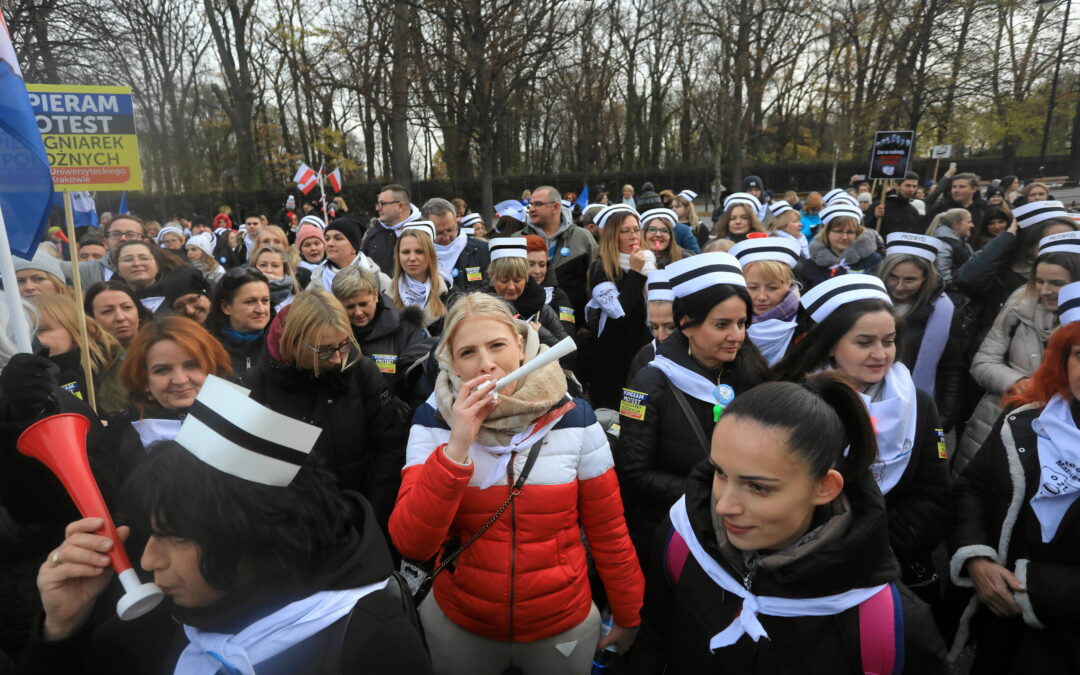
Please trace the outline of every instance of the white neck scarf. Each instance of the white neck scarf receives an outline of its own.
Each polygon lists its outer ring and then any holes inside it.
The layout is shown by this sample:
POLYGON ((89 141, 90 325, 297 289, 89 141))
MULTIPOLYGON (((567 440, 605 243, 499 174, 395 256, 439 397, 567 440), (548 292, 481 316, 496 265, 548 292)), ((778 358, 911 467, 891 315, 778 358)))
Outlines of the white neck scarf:
POLYGON ((810 257, 809 253, 808 242, 805 235, 800 234, 798 237, 796 237, 783 230, 777 230, 775 233, 776 235, 797 241, 799 243, 801 251, 800 252, 802 257, 806 258, 810 257))
MULTIPOLYGON (((566 414, 564 413, 555 417, 543 426, 539 428, 534 424, 514 435, 508 445, 495 447, 484 446, 474 442, 469 450, 476 449, 495 456, 497 460, 481 484, 479 489, 486 489, 498 482, 501 477, 506 475, 507 466, 513 453, 518 452, 541 440, 562 418, 566 414)), ((539 452, 539 448, 535 451, 539 452)))
POLYGON ((744 635, 748 635, 756 642, 763 637, 769 637, 758 619, 758 614, 780 617, 831 616, 855 607, 884 589, 886 584, 870 588, 856 588, 843 593, 815 598, 798 599, 772 596, 756 596, 746 589, 741 582, 733 577, 711 556, 706 552, 698 540, 690 524, 683 495, 671 508, 669 513, 675 530, 682 536, 695 560, 713 582, 728 592, 743 599, 741 610, 733 622, 710 640, 710 650, 716 650, 734 644, 744 635))
POLYGON ((140 302, 152 313, 157 311, 164 301, 164 296, 153 296, 149 297, 141 298, 140 302))
POLYGON ((427 301, 431 291, 431 280, 430 278, 424 282, 419 282, 414 280, 406 274, 402 274, 399 280, 398 287, 398 294, 400 299, 405 306, 417 306, 422 309, 426 307, 427 301))
POLYGON ((545 304, 550 304, 552 300, 554 288, 556 287, 552 286, 543 287, 545 292, 545 304))
POLYGON ((182 424, 180 420, 148 418, 131 422, 132 426, 138 434, 144 449, 148 449, 153 442, 164 440, 174 440, 179 433, 182 424))
POLYGON ((661 355, 657 354, 653 360, 648 364, 664 373, 676 388, 696 399, 712 405, 718 404, 718 384, 691 370, 661 355))
POLYGON ((912 376, 917 388, 922 389, 933 397, 935 392, 937 368, 948 339, 955 307, 951 299, 944 292, 934 303, 934 308, 927 321, 912 376))
POLYGON ((267 616, 256 621, 235 635, 207 632, 185 625, 184 631, 191 643, 181 653, 173 675, 214 675, 225 665, 245 675, 255 675, 254 666, 265 661, 316 634, 348 614, 359 600, 369 594, 383 589, 388 585, 388 580, 353 589, 319 592, 290 604, 267 616))
POLYGON ((896 362, 886 375, 880 401, 873 402, 866 394, 859 393, 874 423, 878 445, 878 457, 870 468, 883 495, 887 494, 899 482, 910 460, 917 424, 916 390, 909 371, 902 363, 896 362))
POLYGON ((597 331, 597 337, 602 335, 608 319, 618 319, 625 316, 625 312, 619 300, 619 292, 617 287, 612 281, 605 281, 595 286, 592 292, 592 297, 586 305, 586 309, 599 309, 601 314, 597 331))
POLYGON ((1073 418, 1069 403, 1060 395, 1055 395, 1032 425, 1038 436, 1038 452, 1041 468, 1038 492, 1030 499, 1030 504, 1039 522, 1043 544, 1053 540, 1062 519, 1080 493, 1080 433, 1073 418))
POLYGON ((766 359, 770 366, 775 365, 785 355, 798 324, 794 321, 783 321, 779 319, 770 319, 762 322, 751 324, 747 330, 750 339, 766 359))
POLYGON ((444 245, 435 244, 436 255, 440 271, 453 269, 467 242, 467 235, 463 232, 459 232, 459 236, 449 244, 444 245))
MULTIPOLYGON (((655 254, 646 248, 643 252, 645 256, 645 263, 640 273, 646 275, 650 272, 656 270, 656 261, 655 254)), ((630 254, 619 253, 619 260, 620 268, 624 271, 630 271, 630 254)))

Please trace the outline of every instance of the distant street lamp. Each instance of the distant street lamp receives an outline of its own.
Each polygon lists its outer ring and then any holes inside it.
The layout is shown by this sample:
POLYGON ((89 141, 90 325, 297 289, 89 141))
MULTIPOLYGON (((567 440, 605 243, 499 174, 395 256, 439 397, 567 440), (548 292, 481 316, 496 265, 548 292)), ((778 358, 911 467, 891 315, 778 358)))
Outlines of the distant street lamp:
MULTIPOLYGON (((1041 178, 1045 173, 1045 165, 1049 135, 1051 129, 1053 113, 1056 103, 1061 61, 1064 59, 1064 52, 1067 29, 1071 4, 1071 0, 1064 0, 1065 8, 1065 13, 1063 18, 1058 52, 1055 61, 1054 71, 1039 158, 1038 174, 1041 178)), ((1038 4, 1048 11, 1058 4, 1058 0, 1037 0, 1038 4)))

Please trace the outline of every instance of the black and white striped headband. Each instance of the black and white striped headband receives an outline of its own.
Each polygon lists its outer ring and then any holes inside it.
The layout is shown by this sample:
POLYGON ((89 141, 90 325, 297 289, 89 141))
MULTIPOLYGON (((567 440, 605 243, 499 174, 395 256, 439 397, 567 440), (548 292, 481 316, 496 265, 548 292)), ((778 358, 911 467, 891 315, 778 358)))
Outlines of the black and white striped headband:
POLYGON ((595 222, 598 228, 602 230, 605 226, 610 217, 618 213, 628 213, 637 216, 638 212, 633 208, 625 204, 614 204, 605 207, 597 214, 595 222))
POLYGON ((743 192, 738 192, 732 194, 725 198, 723 203, 725 212, 738 203, 749 207, 755 215, 761 210, 761 202, 757 197, 751 194, 743 192))
POLYGON ((1039 243, 1038 256, 1050 253, 1067 253, 1080 254, 1080 231, 1069 231, 1045 237, 1041 239, 1039 243))
POLYGON ((888 235, 886 241, 886 255, 913 255, 933 262, 944 245, 939 238, 911 233, 895 232, 888 235))
POLYGON ((1058 294, 1058 310, 1060 324, 1063 326, 1080 321, 1080 281, 1069 284, 1061 288, 1058 294))
POLYGON ((846 274, 832 278, 815 286, 800 299, 800 304, 810 315, 814 322, 821 323, 834 311, 842 305, 861 300, 872 299, 880 299, 891 305, 892 303, 883 282, 874 275, 857 274, 846 274))
POLYGON ((708 287, 717 284, 727 284, 745 287, 746 283, 742 273, 742 268, 738 260, 733 255, 723 252, 709 252, 688 257, 668 265, 665 269, 670 275, 670 281, 675 297, 681 298, 708 287))
POLYGON ((527 245, 525 237, 505 237, 501 238, 493 238, 488 243, 488 248, 490 260, 493 261, 504 258, 518 257, 519 258, 527 258, 527 245))
POLYGON ((665 220, 673 230, 677 222, 677 216, 672 209, 664 208, 655 208, 643 212, 640 217, 642 228, 649 220, 658 219, 665 220))
POLYGON ((675 296, 670 279, 670 274, 667 269, 661 270, 657 269, 648 273, 647 280, 647 301, 674 301, 675 296))
POLYGON ((781 262, 794 269, 799 261, 801 248, 797 240, 771 236, 750 238, 736 244, 729 250, 730 254, 736 257, 744 270, 748 264, 755 262, 768 261, 781 262))
POLYGON ((1052 219, 1058 218, 1071 220, 1072 216, 1065 208, 1061 201, 1053 200, 1048 200, 1028 203, 1013 209, 1013 215, 1021 229, 1052 219))

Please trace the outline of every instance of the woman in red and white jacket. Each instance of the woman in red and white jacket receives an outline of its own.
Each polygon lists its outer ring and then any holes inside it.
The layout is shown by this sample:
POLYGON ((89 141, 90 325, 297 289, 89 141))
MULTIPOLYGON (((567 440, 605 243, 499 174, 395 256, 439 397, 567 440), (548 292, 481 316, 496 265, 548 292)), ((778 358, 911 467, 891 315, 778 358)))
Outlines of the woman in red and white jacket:
POLYGON ((504 300, 478 293, 463 297, 451 308, 436 356, 441 366, 433 395, 415 412, 400 492, 389 526, 394 545, 407 558, 422 560, 452 552, 456 545, 443 546, 453 537, 467 542, 506 501, 531 452, 539 452, 522 490, 498 520, 435 579, 433 592, 421 605, 420 612, 437 673, 501 673, 511 666, 523 673, 588 673, 594 651, 614 642, 627 649, 640 622, 644 581, 626 526, 612 457, 605 435, 588 403, 568 396, 564 374, 556 360, 493 395, 493 383, 546 349, 528 323, 515 320, 504 300), (600 614, 591 599, 582 529, 610 601, 615 627, 600 641, 600 614))

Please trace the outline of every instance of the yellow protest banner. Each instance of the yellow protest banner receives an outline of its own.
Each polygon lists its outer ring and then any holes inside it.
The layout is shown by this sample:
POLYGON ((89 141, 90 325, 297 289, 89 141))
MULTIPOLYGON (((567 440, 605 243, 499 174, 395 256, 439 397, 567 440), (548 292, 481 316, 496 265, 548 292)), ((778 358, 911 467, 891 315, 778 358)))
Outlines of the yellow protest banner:
POLYGON ((142 189, 142 179, 133 110, 132 93, 130 87, 26 84, 27 90, 48 159, 56 191, 117 191, 142 189))

